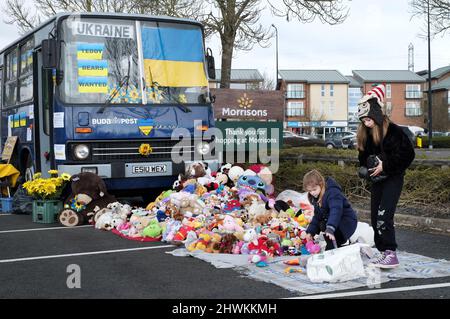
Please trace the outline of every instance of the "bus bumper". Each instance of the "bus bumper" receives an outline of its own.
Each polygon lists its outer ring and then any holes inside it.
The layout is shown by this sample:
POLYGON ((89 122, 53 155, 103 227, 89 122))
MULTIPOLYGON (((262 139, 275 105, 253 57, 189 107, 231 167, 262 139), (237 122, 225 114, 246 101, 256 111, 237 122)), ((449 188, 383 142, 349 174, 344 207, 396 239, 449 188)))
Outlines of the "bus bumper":
MULTIPOLYGON (((188 161, 177 164, 170 162, 119 163, 101 164, 62 164, 57 166, 59 172, 74 175, 83 172, 91 172, 95 173, 104 179, 109 189, 137 189, 172 186, 173 182, 177 179, 180 173, 185 173, 187 167, 193 162, 188 161)), ((212 160, 204 160, 212 171, 217 171, 219 167, 219 161, 216 159, 212 160)))

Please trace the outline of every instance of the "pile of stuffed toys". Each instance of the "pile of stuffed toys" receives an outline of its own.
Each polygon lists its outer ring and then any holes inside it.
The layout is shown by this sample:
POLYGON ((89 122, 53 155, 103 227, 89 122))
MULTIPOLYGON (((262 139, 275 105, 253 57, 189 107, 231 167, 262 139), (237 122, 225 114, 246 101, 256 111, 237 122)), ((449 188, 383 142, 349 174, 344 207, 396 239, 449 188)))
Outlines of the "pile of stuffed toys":
MULTIPOLYGON (((108 230, 128 239, 147 241, 162 241, 184 245, 188 251, 202 251, 210 253, 241 254, 249 254, 249 260, 259 266, 265 266, 270 257, 286 255, 293 256, 314 254, 323 250, 323 242, 307 242, 305 231, 313 216, 314 209, 308 200, 306 194, 301 194, 294 200, 282 200, 274 198, 273 177, 270 169, 262 165, 253 165, 246 169, 240 166, 228 164, 222 166, 218 172, 212 173, 205 163, 193 163, 185 174, 180 176, 171 189, 163 192, 145 208, 135 208, 119 203, 101 187, 96 191, 76 190, 66 201, 65 214, 77 214, 81 219, 91 222, 97 229, 108 230), (87 197, 84 193, 90 193, 91 202, 78 203, 78 199, 87 197), (95 200, 100 200, 103 205, 95 205, 95 200), (109 203, 105 203, 104 198, 108 198, 109 203), (82 208, 89 206, 91 211, 82 208)), ((78 179, 97 178, 87 173, 81 173, 78 179)))

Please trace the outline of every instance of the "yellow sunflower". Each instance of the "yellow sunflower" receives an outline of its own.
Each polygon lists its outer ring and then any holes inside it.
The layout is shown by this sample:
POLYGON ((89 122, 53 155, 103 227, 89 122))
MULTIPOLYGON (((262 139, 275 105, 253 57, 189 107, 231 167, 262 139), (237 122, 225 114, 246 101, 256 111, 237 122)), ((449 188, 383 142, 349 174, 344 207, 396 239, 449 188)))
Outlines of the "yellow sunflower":
POLYGON ((51 175, 58 175, 58 170, 50 170, 47 172, 51 175))
POLYGON ((153 151, 150 145, 148 144, 142 144, 139 148, 139 153, 144 156, 147 156, 153 151))
POLYGON ((61 178, 65 181, 69 181, 71 177, 71 175, 67 173, 63 173, 62 175, 61 173, 61 178))

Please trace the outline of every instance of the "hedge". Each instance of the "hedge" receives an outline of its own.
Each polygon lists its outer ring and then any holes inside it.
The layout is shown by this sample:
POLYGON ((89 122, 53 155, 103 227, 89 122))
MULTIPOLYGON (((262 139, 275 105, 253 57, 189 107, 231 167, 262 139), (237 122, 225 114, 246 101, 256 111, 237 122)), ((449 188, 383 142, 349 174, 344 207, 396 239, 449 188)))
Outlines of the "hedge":
MULTIPOLYGON (((291 162, 282 162, 276 176, 275 188, 278 193, 286 189, 290 189, 298 191, 302 191, 302 179, 305 173, 313 169, 318 169, 325 176, 331 176, 340 184, 346 196, 350 197, 366 199, 370 199, 370 183, 360 179, 357 175, 357 166, 346 165, 345 167, 337 165, 323 162, 299 164, 296 165, 291 162)), ((408 169, 406 173, 404 185, 399 205, 406 204, 410 205, 419 204, 427 206, 443 207, 450 208, 450 168, 446 169, 431 168, 425 167, 419 167, 416 169, 408 169)))
MULTIPOLYGON (((432 138, 433 147, 436 148, 450 148, 450 136, 438 136, 432 138)), ((427 148, 429 147, 429 143, 428 136, 422 138, 422 148, 427 148)))

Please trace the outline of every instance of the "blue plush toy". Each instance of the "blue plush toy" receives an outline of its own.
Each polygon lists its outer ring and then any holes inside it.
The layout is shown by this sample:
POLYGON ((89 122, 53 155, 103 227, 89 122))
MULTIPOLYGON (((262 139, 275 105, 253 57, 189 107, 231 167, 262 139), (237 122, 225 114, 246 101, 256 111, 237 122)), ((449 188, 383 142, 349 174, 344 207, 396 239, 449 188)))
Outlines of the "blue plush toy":
POLYGON ((259 176, 255 175, 244 175, 239 178, 239 179, 237 183, 237 187, 240 188, 245 188, 250 189, 258 193, 259 192, 265 194, 266 192, 266 184, 259 176))

